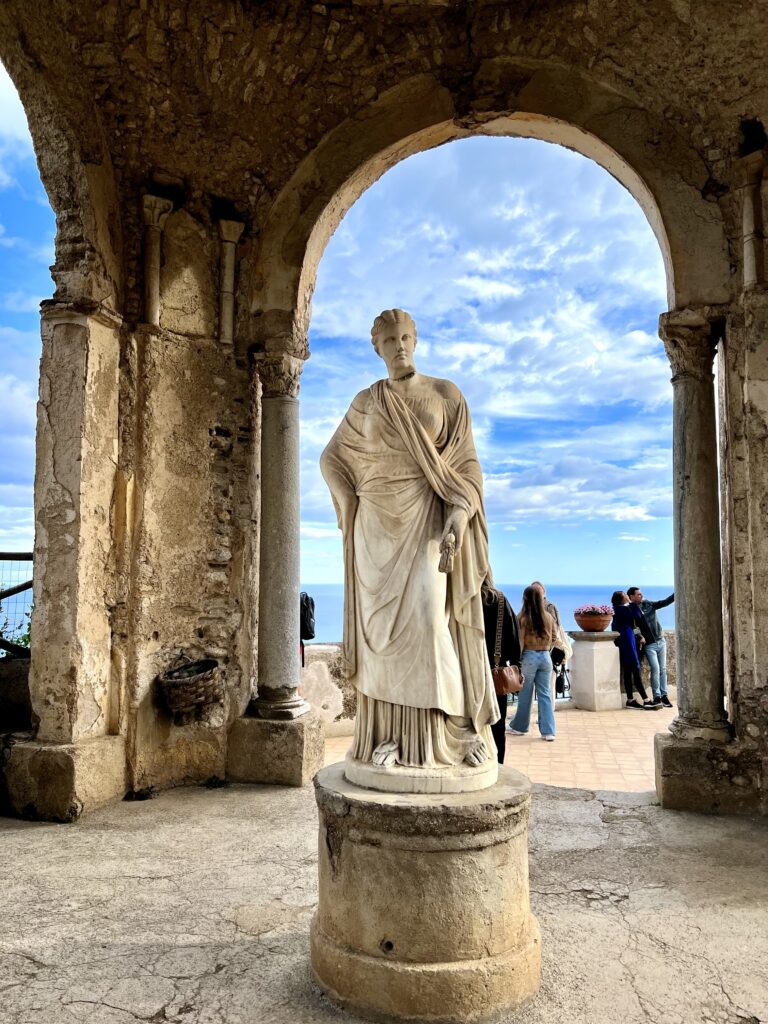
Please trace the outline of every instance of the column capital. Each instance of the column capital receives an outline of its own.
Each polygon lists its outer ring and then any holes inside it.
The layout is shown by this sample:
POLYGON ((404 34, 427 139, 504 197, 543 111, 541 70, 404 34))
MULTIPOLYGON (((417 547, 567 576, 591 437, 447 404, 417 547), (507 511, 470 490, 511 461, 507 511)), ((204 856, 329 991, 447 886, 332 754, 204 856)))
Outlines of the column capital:
POLYGON ((237 243, 243 231, 245 226, 242 222, 222 219, 218 221, 218 232, 221 241, 233 243, 237 243))
POLYGON ((253 363, 262 385, 262 393, 264 398, 285 397, 290 397, 294 398, 298 396, 300 385, 300 376, 303 369, 304 360, 285 353, 263 353, 257 352, 252 354, 253 363))
POLYGON ((711 317, 702 311, 686 309, 664 313, 659 317, 659 332, 672 368, 672 383, 682 378, 691 378, 703 381, 713 379, 713 363, 718 339, 711 317))
POLYGON ((144 225, 162 230, 169 214, 173 208, 173 204, 171 200, 149 194, 145 194, 142 198, 142 210, 144 225))
POLYGON ((764 150, 759 150, 740 158, 736 163, 737 170, 739 177, 739 182, 737 186, 741 188, 751 186, 759 185, 761 180, 768 170, 768 160, 767 162, 764 150))

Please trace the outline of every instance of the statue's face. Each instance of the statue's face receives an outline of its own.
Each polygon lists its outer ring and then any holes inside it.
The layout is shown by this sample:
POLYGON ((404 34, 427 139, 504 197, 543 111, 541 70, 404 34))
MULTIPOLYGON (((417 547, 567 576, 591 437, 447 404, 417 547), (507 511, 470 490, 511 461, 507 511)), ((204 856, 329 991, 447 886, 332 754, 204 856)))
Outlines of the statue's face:
POLYGON ((414 352, 416 345, 416 339, 414 329, 410 322, 405 321, 388 325, 377 332, 374 338, 375 347, 379 355, 385 360, 390 377, 396 377, 414 371, 414 352))

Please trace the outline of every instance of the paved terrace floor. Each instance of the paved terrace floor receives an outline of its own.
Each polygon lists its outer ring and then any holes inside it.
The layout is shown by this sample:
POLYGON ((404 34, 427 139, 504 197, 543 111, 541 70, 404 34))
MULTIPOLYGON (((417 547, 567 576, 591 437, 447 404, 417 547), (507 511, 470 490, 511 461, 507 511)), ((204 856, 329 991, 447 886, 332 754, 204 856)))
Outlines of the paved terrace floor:
MULTIPOLYGON (((665 731, 677 712, 676 708, 648 712, 628 709, 602 712, 587 712, 566 705, 558 708, 556 715, 556 739, 553 744, 541 741, 535 722, 535 709, 530 733, 522 737, 507 735, 505 763, 528 775, 532 782, 573 788, 602 789, 629 792, 654 790, 653 738, 656 732, 665 731)), ((350 744, 350 737, 335 737, 326 742, 326 764, 342 760, 350 744)))
MULTIPOLYGON (((312 789, 233 786, 224 789, 180 788, 143 803, 119 803, 68 826, 0 820, 0 1022, 6 1024, 134 1024, 138 1021, 180 1024, 357 1024, 328 1001, 313 984, 308 959, 308 930, 316 899, 316 813, 312 789)), ((504 1018, 507 1024, 755 1024, 768 1019, 768 821, 706 817, 662 811, 649 796, 538 786, 534 787, 529 844, 532 903, 544 936, 541 992, 532 1004, 504 1018)))

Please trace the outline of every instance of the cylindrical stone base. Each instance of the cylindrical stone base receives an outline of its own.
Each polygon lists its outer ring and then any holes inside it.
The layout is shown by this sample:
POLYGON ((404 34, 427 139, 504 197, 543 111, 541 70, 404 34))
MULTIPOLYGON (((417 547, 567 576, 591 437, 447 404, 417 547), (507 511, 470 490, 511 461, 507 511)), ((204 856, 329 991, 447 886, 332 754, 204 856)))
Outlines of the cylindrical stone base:
POLYGON ((489 1020, 524 1003, 538 991, 540 975, 540 932, 529 905, 527 835, 530 783, 524 775, 501 766, 497 784, 476 793, 399 795, 362 789, 346 780, 341 762, 321 770, 314 779, 320 818, 319 853, 319 905, 311 928, 311 959, 315 976, 328 995, 342 1006, 367 1017, 462 1024, 489 1020))

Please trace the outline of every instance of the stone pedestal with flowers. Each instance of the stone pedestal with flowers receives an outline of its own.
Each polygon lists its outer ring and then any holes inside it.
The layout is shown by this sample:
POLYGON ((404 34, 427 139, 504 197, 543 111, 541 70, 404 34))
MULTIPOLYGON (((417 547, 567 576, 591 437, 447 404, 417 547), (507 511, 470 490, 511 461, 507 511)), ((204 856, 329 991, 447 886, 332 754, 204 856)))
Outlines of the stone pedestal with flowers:
POLYGON ((612 608, 605 605, 585 605, 575 610, 574 617, 581 629, 568 633, 574 641, 572 659, 570 665, 571 697, 575 706, 583 710, 598 711, 619 709, 623 707, 623 699, 620 686, 620 670, 618 649, 613 642, 617 634, 606 629, 612 619, 612 608))

